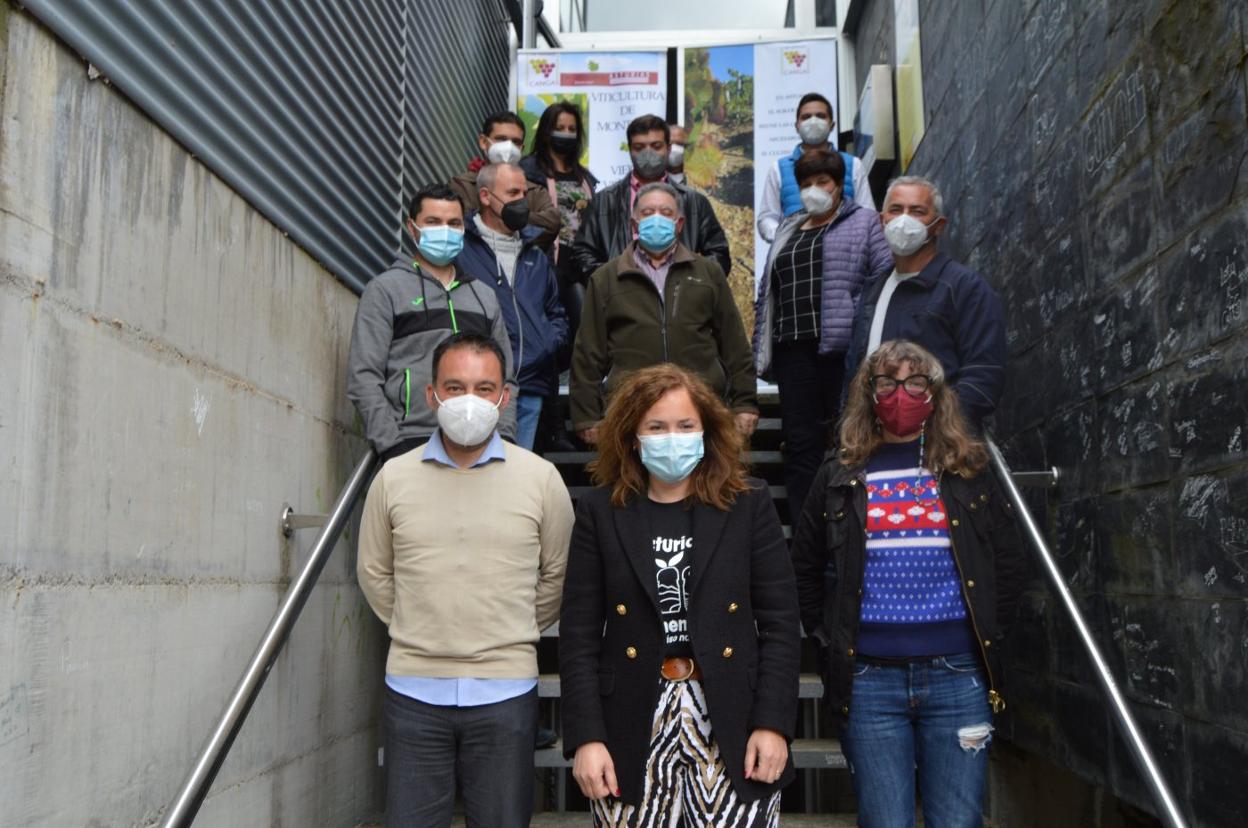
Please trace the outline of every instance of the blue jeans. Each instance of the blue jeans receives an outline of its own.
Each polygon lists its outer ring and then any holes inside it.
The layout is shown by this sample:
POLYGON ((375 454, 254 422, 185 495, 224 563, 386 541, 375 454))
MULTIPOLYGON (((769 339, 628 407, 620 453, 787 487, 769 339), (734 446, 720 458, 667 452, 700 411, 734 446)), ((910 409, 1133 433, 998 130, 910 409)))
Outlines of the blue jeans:
POLYGON ((970 653, 922 660, 899 666, 885 666, 860 660, 856 663, 848 722, 842 740, 858 800, 860 828, 902 828, 915 825, 915 768, 926 828, 959 828, 982 825, 982 802, 985 785, 992 716, 988 700, 989 687, 978 658, 970 653))
POLYGON ((517 421, 516 444, 531 451, 533 448, 542 406, 545 398, 537 395, 521 394, 516 398, 516 417, 517 421))
POLYGON ((461 791, 468 825, 504 828, 528 828, 533 801, 535 739, 538 708, 537 688, 520 696, 494 704, 466 707, 429 705, 400 694, 386 686, 384 705, 387 826, 424 826, 450 828, 457 784, 461 791))

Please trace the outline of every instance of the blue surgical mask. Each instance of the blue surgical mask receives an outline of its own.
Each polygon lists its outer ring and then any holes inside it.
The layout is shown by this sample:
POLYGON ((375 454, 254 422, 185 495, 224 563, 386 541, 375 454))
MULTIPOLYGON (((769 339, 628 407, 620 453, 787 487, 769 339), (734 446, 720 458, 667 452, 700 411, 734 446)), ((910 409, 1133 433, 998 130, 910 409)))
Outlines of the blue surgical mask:
POLYGON ((638 237, 642 247, 653 253, 659 253, 669 248, 674 242, 676 238, 676 221, 660 214, 653 214, 642 219, 638 225, 638 237))
POLYGON ((694 470, 704 455, 703 431, 638 436, 641 462, 651 474, 667 483, 676 483, 688 477, 694 470))
POLYGON ((440 266, 448 264, 458 256, 463 246, 463 231, 446 225, 419 226, 420 236, 418 242, 418 248, 421 254, 429 263, 440 266))

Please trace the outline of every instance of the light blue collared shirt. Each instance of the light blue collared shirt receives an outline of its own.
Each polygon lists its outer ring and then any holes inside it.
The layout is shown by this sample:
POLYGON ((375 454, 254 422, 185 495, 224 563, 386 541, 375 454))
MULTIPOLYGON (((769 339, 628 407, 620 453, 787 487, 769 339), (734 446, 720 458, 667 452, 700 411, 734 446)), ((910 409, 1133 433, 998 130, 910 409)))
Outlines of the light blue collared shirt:
MULTIPOLYGON (((455 468, 460 468, 447 454, 441 438, 440 429, 435 429, 425 446, 422 458, 422 462, 436 462, 444 466, 455 468)), ((482 454, 469 468, 476 468, 493 461, 505 461, 505 447, 499 432, 495 429, 482 454)))
MULTIPOLYGON (((537 678, 514 679, 440 678, 386 674, 386 685, 396 692, 426 704, 444 706, 467 707, 498 703, 528 693, 537 686, 537 678)), ((435 430, 424 448, 422 462, 433 462, 452 468, 460 468, 447 454, 439 430, 435 430)), ((495 461, 505 462, 505 445, 496 429, 484 451, 470 468, 476 468, 495 461)))

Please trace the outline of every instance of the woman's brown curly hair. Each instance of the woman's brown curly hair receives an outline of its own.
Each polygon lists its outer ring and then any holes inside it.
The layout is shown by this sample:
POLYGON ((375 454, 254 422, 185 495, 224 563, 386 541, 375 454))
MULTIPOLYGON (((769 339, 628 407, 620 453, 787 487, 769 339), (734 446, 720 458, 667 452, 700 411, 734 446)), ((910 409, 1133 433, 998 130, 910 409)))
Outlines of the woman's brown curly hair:
MULTIPOLYGON (((934 408, 925 425, 924 465, 933 472, 945 470, 965 476, 974 476, 987 465, 987 452, 984 443, 972 435, 963 416, 957 394, 945 383, 943 367, 935 356, 915 343, 904 340, 893 340, 882 344, 862 363, 850 386, 839 434, 840 463, 851 468, 863 465, 884 441, 873 408, 872 377, 881 374, 892 375, 904 364, 908 364, 912 372, 931 377, 930 391, 934 408)), ((905 393, 900 387, 896 393, 905 393)))
POLYGON ((744 467, 741 459, 742 441, 731 413, 705 382, 695 375, 673 364, 664 363, 637 370, 629 375, 615 391, 598 428, 598 457, 588 465, 594 484, 612 487, 612 504, 623 507, 631 497, 645 494, 648 484, 648 475, 635 448, 639 426, 646 412, 671 390, 685 388, 702 420, 704 456, 691 475, 692 496, 703 504, 727 511, 738 494, 748 489, 744 467))

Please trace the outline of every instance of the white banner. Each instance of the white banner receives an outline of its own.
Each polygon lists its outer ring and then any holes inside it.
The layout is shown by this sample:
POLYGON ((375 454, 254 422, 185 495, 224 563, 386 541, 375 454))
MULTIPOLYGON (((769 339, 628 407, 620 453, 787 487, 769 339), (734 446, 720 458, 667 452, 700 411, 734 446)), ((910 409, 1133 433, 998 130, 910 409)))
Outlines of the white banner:
MULTIPOLYGON (((754 135, 754 205, 756 218, 762 197, 765 178, 778 159, 790 155, 800 141, 795 129, 797 105, 802 96, 810 91, 820 93, 832 102, 837 123, 830 139, 837 145, 837 131, 853 125, 841 123, 838 99, 838 72, 837 43, 834 39, 804 41, 754 45, 754 88, 755 112, 754 135)), ((761 278, 769 246, 755 231, 755 277, 761 278)))
POLYGON ((604 186, 628 174, 631 166, 626 140, 626 126, 636 117, 649 113, 665 119, 667 106, 667 59, 664 51, 612 52, 573 52, 520 50, 518 54, 516 110, 527 126, 526 153, 530 147, 541 111, 556 101, 568 101, 579 105, 587 137, 587 155, 581 160, 604 186))

